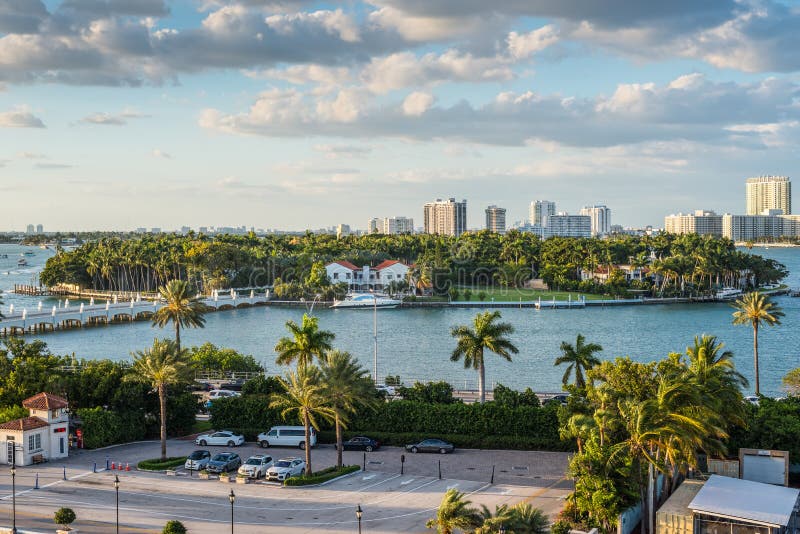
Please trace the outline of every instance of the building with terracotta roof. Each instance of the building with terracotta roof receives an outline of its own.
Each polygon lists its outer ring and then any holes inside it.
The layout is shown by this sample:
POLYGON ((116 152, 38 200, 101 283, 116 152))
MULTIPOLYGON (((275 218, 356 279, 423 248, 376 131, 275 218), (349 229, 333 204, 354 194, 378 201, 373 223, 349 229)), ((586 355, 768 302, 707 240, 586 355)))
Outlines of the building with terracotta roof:
POLYGON ((68 457, 68 401, 59 396, 43 392, 24 400, 21 405, 29 410, 30 416, 0 424, 0 457, 6 464, 29 465, 36 462, 68 457))
POLYGON ((326 270, 329 281, 333 284, 346 283, 350 291, 386 290, 392 283, 404 281, 410 268, 405 264, 396 260, 386 260, 374 267, 366 265, 360 268, 347 261, 336 261, 326 265, 326 270))

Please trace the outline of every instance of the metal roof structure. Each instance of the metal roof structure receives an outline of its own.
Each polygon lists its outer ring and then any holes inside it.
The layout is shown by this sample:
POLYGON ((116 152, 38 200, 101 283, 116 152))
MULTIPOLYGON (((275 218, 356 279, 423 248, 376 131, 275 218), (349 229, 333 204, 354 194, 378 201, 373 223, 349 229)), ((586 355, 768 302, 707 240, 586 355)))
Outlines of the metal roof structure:
POLYGON ((701 513, 758 523, 778 527, 785 526, 789 523, 800 494, 800 490, 768 484, 716 475, 712 475, 688 506, 694 513, 701 513))

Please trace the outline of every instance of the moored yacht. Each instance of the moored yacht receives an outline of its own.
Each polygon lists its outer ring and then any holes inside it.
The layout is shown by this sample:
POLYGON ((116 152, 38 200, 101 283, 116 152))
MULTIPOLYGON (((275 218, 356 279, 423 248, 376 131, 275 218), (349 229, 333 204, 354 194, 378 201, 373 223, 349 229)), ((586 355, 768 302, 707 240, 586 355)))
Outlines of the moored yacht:
POLYGON ((730 300, 735 299, 740 297, 744 294, 740 289, 729 287, 722 287, 715 295, 716 298, 722 300, 730 300))
POLYGON ((361 308, 365 309, 382 308, 394 308, 401 304, 400 300, 391 298, 385 294, 367 293, 348 293, 344 300, 335 300, 332 308, 342 309, 347 308, 361 308))

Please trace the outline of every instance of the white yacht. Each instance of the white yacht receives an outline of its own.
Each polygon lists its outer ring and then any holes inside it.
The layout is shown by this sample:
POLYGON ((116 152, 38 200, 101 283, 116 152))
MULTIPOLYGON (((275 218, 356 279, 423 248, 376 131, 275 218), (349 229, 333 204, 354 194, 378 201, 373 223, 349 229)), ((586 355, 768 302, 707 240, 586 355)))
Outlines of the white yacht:
POLYGON ((736 299, 742 296, 743 292, 739 289, 730 287, 722 287, 715 295, 716 298, 722 300, 729 300, 736 299))
POLYGON ((385 294, 367 293, 348 293, 344 300, 335 300, 332 308, 340 309, 349 308, 360 308, 364 309, 385 308, 394 308, 401 304, 401 300, 391 298, 385 294))
POLYGON ((17 263, 18 267, 20 267, 27 266, 28 264, 27 260, 23 257, 24 258, 20 258, 17 263))

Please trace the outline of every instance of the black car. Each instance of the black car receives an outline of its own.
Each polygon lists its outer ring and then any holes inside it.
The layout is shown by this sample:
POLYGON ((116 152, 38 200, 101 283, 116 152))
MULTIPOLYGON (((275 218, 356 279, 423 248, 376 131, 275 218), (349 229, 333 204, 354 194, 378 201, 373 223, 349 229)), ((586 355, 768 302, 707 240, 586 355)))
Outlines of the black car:
POLYGON ((569 397, 569 394, 557 394, 545 401, 545 405, 551 404, 555 404, 563 406, 567 406, 569 397))
POLYGON ((380 442, 372 438, 361 436, 357 436, 343 442, 342 447, 344 451, 353 450, 371 452, 380 448, 380 442))
POLYGON ((438 439, 427 439, 418 443, 406 445, 405 449, 413 453, 422 452, 437 452, 441 454, 452 453, 455 449, 454 445, 448 442, 438 439))
POLYGON ((235 453, 229 453, 220 453, 214 456, 207 464, 206 468, 209 472, 216 473, 220 473, 232 471, 238 469, 241 465, 241 459, 239 455, 235 453))

